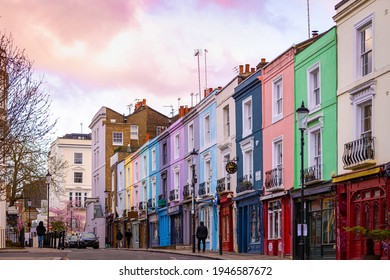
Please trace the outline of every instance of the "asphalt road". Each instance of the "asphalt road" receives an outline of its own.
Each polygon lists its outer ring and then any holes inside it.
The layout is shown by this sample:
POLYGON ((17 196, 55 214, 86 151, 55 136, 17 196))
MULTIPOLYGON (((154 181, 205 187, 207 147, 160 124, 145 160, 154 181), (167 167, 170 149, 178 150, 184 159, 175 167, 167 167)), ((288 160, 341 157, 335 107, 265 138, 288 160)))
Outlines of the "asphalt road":
POLYGON ((34 252, 14 252, 0 253, 0 260, 47 260, 54 259, 61 260, 59 259, 72 260, 203 260, 208 259, 198 255, 196 256, 175 254, 160 252, 137 251, 127 250, 105 249, 96 249, 89 248, 85 249, 80 249, 52 250, 49 252, 45 251, 41 252, 38 251, 34 252))

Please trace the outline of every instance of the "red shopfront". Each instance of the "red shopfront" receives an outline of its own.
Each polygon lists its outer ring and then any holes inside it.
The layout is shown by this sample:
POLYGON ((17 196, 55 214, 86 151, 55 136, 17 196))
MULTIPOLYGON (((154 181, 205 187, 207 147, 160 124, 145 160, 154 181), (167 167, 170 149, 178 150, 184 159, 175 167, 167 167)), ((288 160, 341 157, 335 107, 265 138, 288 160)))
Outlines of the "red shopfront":
MULTIPOLYGON (((390 188, 389 179, 386 175, 385 168, 381 166, 365 170, 338 176, 333 179, 333 183, 337 183, 336 222, 336 234, 337 238, 336 255, 337 259, 361 259, 366 253, 366 238, 358 233, 350 232, 346 232, 345 228, 356 226, 361 226, 370 229, 390 229, 389 223, 390 219, 389 205, 390 203, 390 188)), ((388 243, 383 243, 377 240, 374 245, 375 255, 379 255, 381 259, 390 259, 390 255, 388 251, 388 243)))
POLYGON ((284 192, 266 195, 261 198, 264 206, 264 242, 265 246, 264 251, 265 255, 285 257, 283 256, 291 256, 292 252, 291 248, 292 244, 291 214, 291 197, 288 191, 282 191, 284 192))
POLYGON ((233 208, 232 193, 221 193, 220 196, 220 223, 222 231, 222 250, 228 252, 232 252, 233 250, 233 208))

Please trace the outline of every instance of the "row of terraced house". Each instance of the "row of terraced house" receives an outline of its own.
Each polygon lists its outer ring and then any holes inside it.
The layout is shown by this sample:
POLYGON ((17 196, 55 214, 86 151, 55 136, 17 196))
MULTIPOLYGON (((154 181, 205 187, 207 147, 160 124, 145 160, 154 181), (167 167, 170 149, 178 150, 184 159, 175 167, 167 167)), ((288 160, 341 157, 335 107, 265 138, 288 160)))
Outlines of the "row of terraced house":
MULTIPOLYGON (((390 117, 390 41, 387 28, 390 24, 389 6, 386 0, 344 0, 336 5, 335 26, 300 43, 292 46, 271 61, 262 60, 253 69, 248 64, 240 66, 239 74, 223 87, 205 90, 199 103, 191 107, 181 106, 176 117, 170 119, 146 105, 146 99, 137 103, 133 113, 125 116, 105 107, 100 108, 90 124, 92 132, 92 198, 87 198, 86 230, 95 232, 100 238, 100 247, 114 246, 116 232, 130 229, 133 234, 132 247, 191 246, 194 228, 201 220, 209 228, 206 249, 300 258, 300 247, 307 259, 357 259, 366 253, 364 236, 346 231, 347 227, 359 225, 369 229, 390 229, 390 182, 390 152, 386 145, 390 138, 390 129, 387 121, 390 117), (303 105, 309 110, 304 131, 298 124, 297 110, 303 105)), ((390 258, 386 247, 380 242, 375 242, 375 253, 385 259, 390 258)))

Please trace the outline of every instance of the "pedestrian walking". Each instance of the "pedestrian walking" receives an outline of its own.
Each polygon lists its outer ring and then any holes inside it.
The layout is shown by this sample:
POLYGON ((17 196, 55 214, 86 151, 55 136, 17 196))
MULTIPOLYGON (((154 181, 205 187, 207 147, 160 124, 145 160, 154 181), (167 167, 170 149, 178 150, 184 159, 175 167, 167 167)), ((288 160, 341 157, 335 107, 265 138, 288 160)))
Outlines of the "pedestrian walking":
POLYGON ((200 244, 202 241, 203 245, 202 251, 205 252, 205 242, 208 235, 208 230, 206 226, 205 226, 203 221, 201 221, 199 226, 198 227, 196 232, 196 236, 198 240, 198 253, 200 252, 200 248, 201 246, 200 244))
POLYGON ((128 230, 127 228, 127 232, 126 230, 125 235, 127 243, 127 247, 129 250, 130 246, 130 245, 132 237, 132 233, 129 228, 128 230))
POLYGON ((38 237, 38 246, 39 248, 43 248, 43 241, 45 236, 46 230, 46 229, 43 224, 43 221, 40 221, 39 224, 36 229, 38 237))
POLYGON ((116 245, 117 249, 121 248, 122 238, 123 240, 123 235, 119 229, 116 236, 116 245))

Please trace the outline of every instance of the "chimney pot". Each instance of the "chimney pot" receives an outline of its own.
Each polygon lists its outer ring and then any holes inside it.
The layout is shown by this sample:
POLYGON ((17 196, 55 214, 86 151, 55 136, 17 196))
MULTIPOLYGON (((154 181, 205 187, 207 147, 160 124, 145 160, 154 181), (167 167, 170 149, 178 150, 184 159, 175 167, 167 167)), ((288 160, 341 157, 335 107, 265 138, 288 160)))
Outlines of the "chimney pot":
POLYGON ((243 68, 244 66, 243 65, 239 65, 239 74, 242 74, 243 72, 243 68))
POLYGON ((249 64, 245 64, 245 73, 249 73, 250 64, 249 66, 249 64))
POLYGON ((317 30, 313 30, 312 33, 312 37, 317 37, 318 35, 318 31, 317 30))
POLYGON ((266 59, 265 58, 261 58, 261 63, 265 63, 266 61, 266 59))

